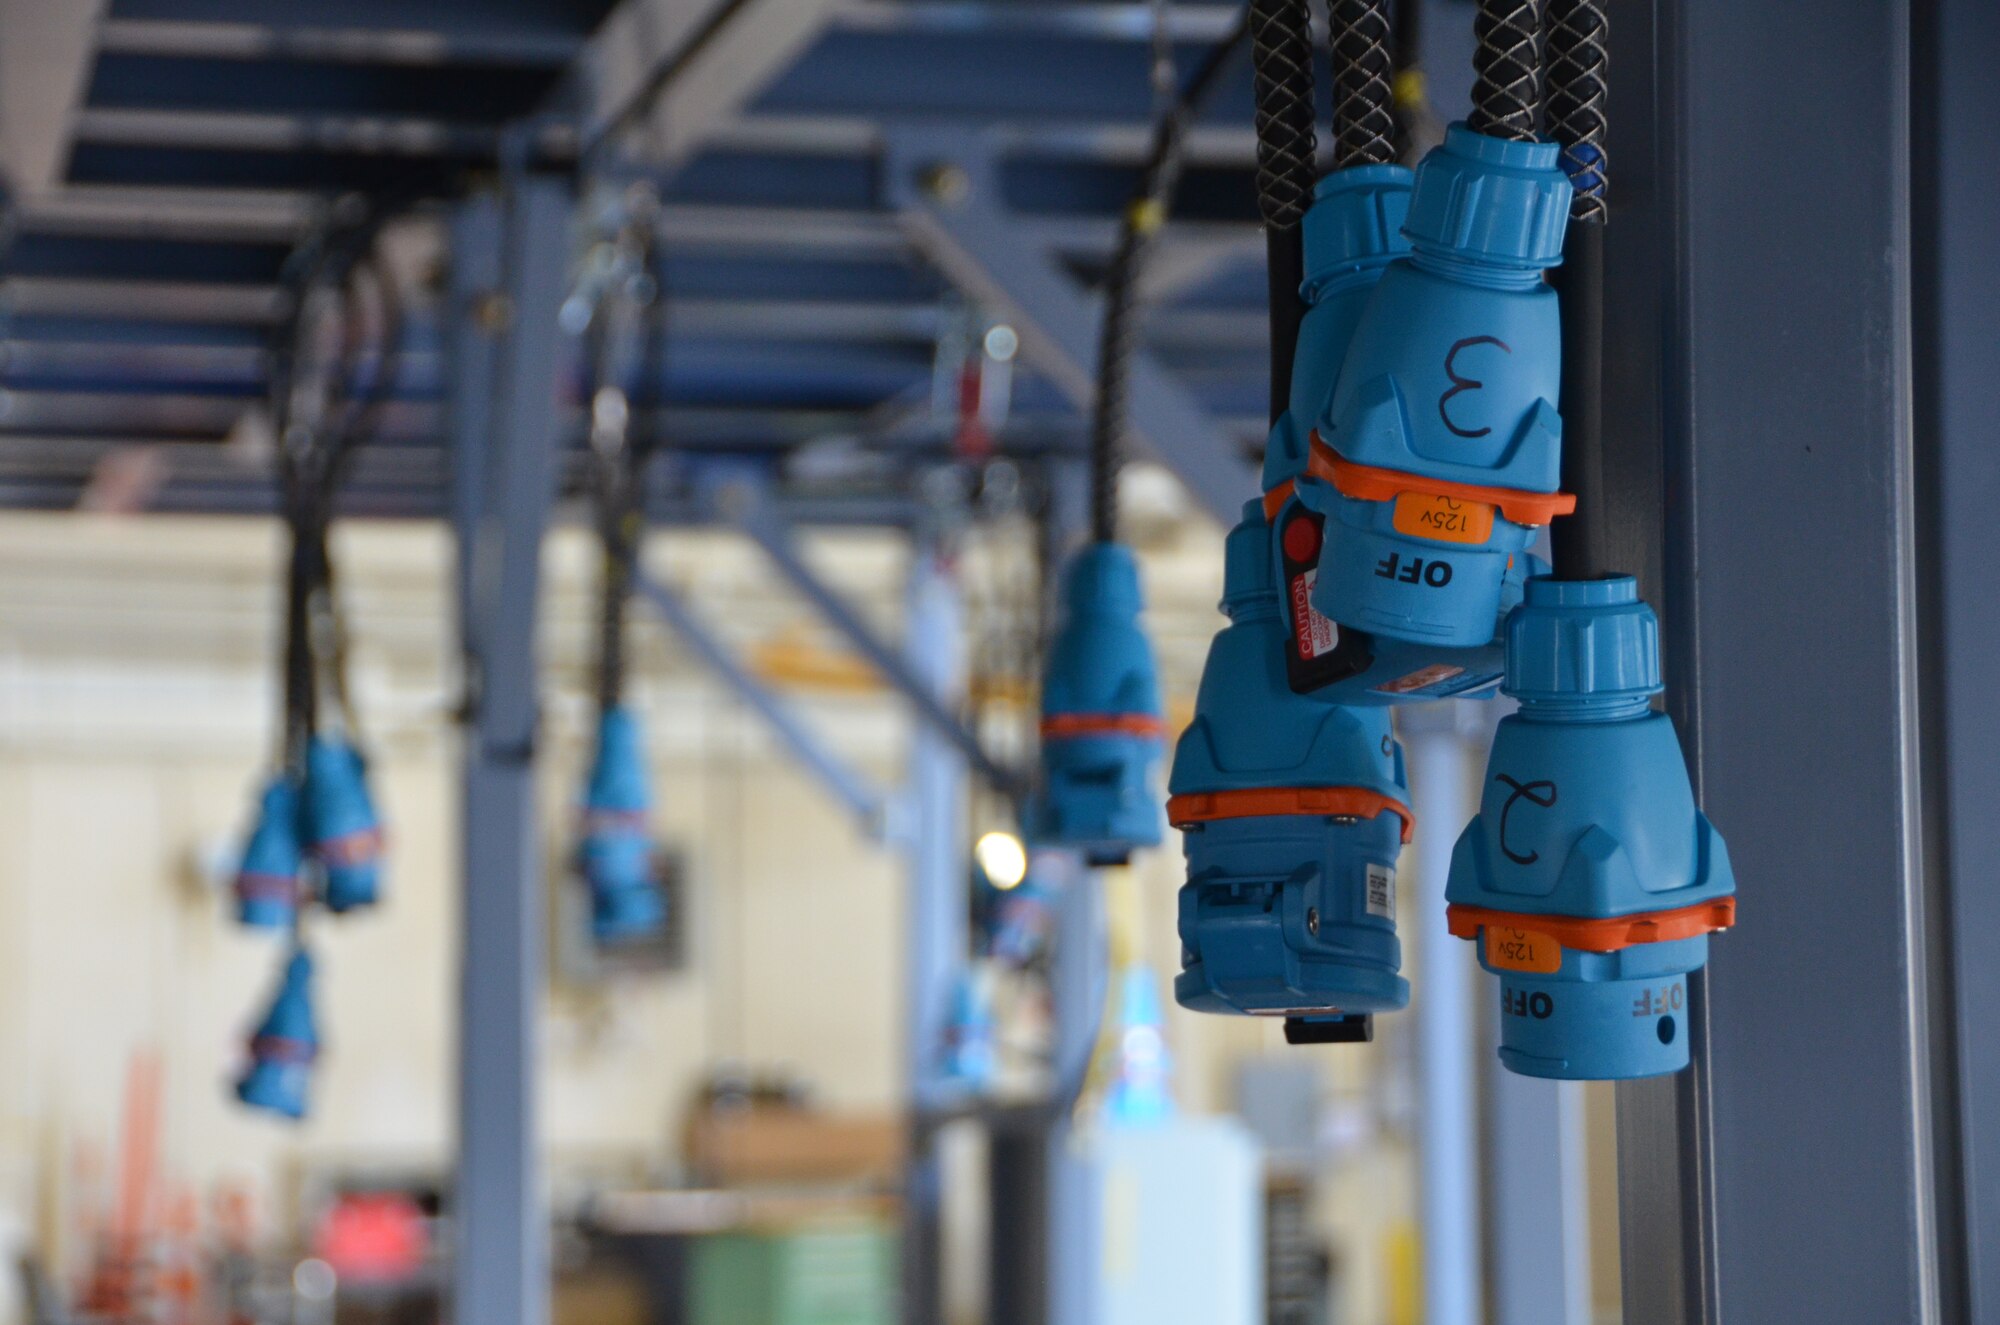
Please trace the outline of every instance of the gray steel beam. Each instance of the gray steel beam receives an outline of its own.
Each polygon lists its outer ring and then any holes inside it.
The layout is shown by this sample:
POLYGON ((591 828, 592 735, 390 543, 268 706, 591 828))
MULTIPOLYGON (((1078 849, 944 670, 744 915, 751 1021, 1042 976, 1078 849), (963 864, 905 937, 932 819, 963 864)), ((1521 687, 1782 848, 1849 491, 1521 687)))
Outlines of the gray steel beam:
POLYGON ((641 136, 640 155, 652 163, 671 166, 684 162, 714 130, 782 71, 831 20, 837 0, 625 0, 600 27, 576 70, 584 89, 586 143, 608 145, 627 131, 641 136))
POLYGON ((956 748, 990 785, 1006 794, 1018 796, 1022 789, 1022 774, 998 764, 961 720, 935 683, 925 681, 918 659, 887 644, 858 612, 814 571, 797 548, 791 528, 767 494, 751 481, 730 481, 716 485, 715 503, 724 515, 761 547, 777 571, 818 609, 824 618, 867 662, 907 700, 923 725, 956 748))
POLYGON ((1619 1088, 1623 1286, 1629 1324, 1942 1320, 1929 1094, 1934 1050, 1919 802, 1910 321, 1910 11, 1902 0, 1803 6, 1613 1, 1612 214, 1607 236, 1607 431, 1614 440, 1612 509, 1663 616, 1669 695, 1704 805, 1728 839, 1742 893, 1739 926, 1716 939, 1707 978, 1691 982, 1692 1070, 1619 1088))
POLYGON ((2000 653, 2000 600, 1992 591, 1991 510, 2000 489, 2000 406, 1990 384, 1996 345, 2000 346, 2000 193, 2000 107, 2000 9, 1987 0, 1934 0, 1921 7, 1915 55, 1915 200, 1917 420, 1919 488, 1918 520, 1924 649, 1926 824, 1937 882, 1938 936, 1929 958, 1951 978, 1940 982, 1931 1010, 1954 1027, 1937 1092, 1941 1276, 1946 1318, 1984 1325, 2000 1323, 2000 1045, 1987 1029, 2000 1020, 2000 964, 1992 960, 1993 936, 2000 933, 2000 892, 1991 885, 2000 850, 2000 762, 2000 708, 1991 685, 2000 653))
POLYGON ((69 121, 83 97, 91 68, 94 36, 107 0, 78 0, 53 5, 43 0, 0 0, 0 29, 7 39, 0 43, 0 173, 14 189, 31 194, 52 187, 67 155, 69 121))
POLYGON ((880 839, 902 829, 892 812, 892 799, 873 786, 867 777, 844 763, 794 711, 746 668, 708 624, 677 592, 656 580, 642 577, 635 584, 640 594, 659 613, 675 633, 740 700, 757 713, 795 760, 818 780, 825 790, 852 813, 867 834, 880 839))
MULTIPOLYGON (((1019 331, 1023 351, 1079 409, 1088 411, 1094 402, 1100 309, 1048 249, 1023 236, 1019 222, 1006 212, 991 148, 977 133, 896 126, 889 135, 888 192, 913 243, 959 288, 1019 331)), ((1147 354, 1138 353, 1131 366, 1132 429, 1145 447, 1179 477, 1192 497, 1226 527, 1235 523, 1244 501, 1259 492, 1257 469, 1247 452, 1212 421, 1186 388, 1147 354)))
POLYGON ((464 882, 453 1313, 460 1325, 546 1325, 550 1315, 550 1232, 536 1109, 545 949, 545 911, 534 775, 538 712, 535 637, 542 543, 555 487, 557 316, 565 291, 571 197, 566 185, 550 178, 515 176, 497 227, 489 203, 468 203, 455 235, 474 249, 459 251, 453 298, 468 315, 458 328, 454 456, 460 468, 452 511, 458 522, 462 632, 467 678, 461 861, 464 882))

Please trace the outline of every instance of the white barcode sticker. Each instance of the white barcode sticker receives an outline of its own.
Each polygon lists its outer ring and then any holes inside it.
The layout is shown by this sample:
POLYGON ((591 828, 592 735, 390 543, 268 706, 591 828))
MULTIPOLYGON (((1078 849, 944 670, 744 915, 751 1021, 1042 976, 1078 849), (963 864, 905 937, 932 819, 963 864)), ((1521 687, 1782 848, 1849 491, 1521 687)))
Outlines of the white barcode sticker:
POLYGON ((1367 910, 1370 914, 1395 923, 1395 872, 1393 868, 1371 863, 1366 866, 1367 898, 1367 910))

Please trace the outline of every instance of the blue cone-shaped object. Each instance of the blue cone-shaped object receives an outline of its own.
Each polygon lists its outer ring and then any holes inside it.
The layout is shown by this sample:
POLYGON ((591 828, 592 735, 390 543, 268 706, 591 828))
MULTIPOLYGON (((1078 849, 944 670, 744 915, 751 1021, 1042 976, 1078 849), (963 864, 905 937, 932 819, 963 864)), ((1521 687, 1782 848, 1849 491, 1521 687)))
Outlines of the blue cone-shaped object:
POLYGON ((1672 1073, 1688 1063, 1686 976, 1706 962, 1709 934, 1734 922, 1734 878, 1723 842, 1696 804, 1672 721, 1648 702, 1661 689, 1657 622, 1629 576, 1586 581, 1529 580, 1524 604, 1508 619, 1506 691, 1521 703, 1496 731, 1480 812, 1455 845, 1447 887, 1450 931, 1478 942, 1481 963, 1500 978, 1502 1064, 1519 1074, 1560 1079, 1619 1079, 1672 1073))
POLYGON ((975 967, 964 972, 955 993, 953 1015, 948 1031, 947 1072, 957 1082, 975 1091, 984 1091, 993 1085, 998 1063, 997 1033, 992 1002, 992 982, 988 972, 975 967))
POLYGON ((383 832, 367 786, 365 764, 359 750, 346 741, 317 736, 307 747, 304 816, 307 848, 320 863, 324 873, 323 900, 330 911, 341 913, 375 904, 379 899, 382 866, 383 832))
POLYGON ((1151 968, 1136 963, 1123 971, 1114 1076, 1105 1103, 1105 1119, 1113 1125, 1142 1126, 1165 1122, 1173 1116, 1175 1107, 1171 1084, 1171 1059, 1164 1036, 1164 1016, 1151 968))
POLYGON ((240 863, 233 887, 239 923, 252 927, 290 930, 296 919, 302 888, 303 850, 300 829, 300 799, 297 786, 282 774, 269 782, 262 795, 259 815, 240 863))
POLYGON ((610 944, 635 941, 657 934, 666 922, 665 905, 655 877, 650 826, 651 792, 640 721, 630 710, 616 706, 600 716, 597 750, 586 792, 583 833, 578 850, 579 867, 591 894, 593 934, 599 943, 610 944))
POLYGON ((1178 743, 1170 783, 1169 818, 1182 830, 1189 874, 1179 898, 1184 968, 1175 982, 1178 1002, 1199 1011, 1325 1019, 1401 1008, 1408 1000, 1395 925, 1395 868, 1410 819, 1402 756, 1383 707, 1345 707, 1290 689, 1284 657, 1286 625, 1261 506, 1252 501, 1227 541, 1223 609, 1231 624, 1215 637, 1203 672, 1194 719, 1178 743))
POLYGON ((307 1114, 311 1072, 319 1047, 311 1001, 312 961, 301 948, 291 955, 280 987, 265 1018, 250 1041, 251 1064, 236 1086, 236 1095, 245 1105, 293 1119, 301 1119, 307 1114))
POLYGON ((1042 789, 1029 810, 1027 832, 1039 844, 1072 847, 1094 864, 1121 863, 1136 849, 1160 844, 1163 826, 1152 780, 1162 751, 1164 727, 1154 657, 1139 622, 1143 601, 1137 564, 1128 548, 1112 543, 1096 543, 1078 553, 1063 580, 1063 612, 1045 669, 1042 702, 1042 789))

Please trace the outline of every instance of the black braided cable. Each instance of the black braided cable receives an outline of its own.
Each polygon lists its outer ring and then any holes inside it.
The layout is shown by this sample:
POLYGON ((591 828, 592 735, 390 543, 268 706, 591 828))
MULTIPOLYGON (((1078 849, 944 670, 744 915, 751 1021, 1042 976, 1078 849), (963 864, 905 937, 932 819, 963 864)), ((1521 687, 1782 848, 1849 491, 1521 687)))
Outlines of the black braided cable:
POLYGON ((1249 0, 1248 18, 1253 52, 1256 133, 1258 142, 1258 197, 1266 231, 1271 341, 1270 415, 1274 423, 1288 403, 1299 328, 1305 310, 1300 291, 1304 266, 1300 222, 1310 202, 1316 174, 1311 30, 1307 0, 1249 0))
POLYGON ((1259 203, 1264 222, 1272 231, 1296 228, 1310 203, 1316 176, 1316 138, 1313 97, 1313 54, 1307 0, 1250 0, 1248 19, 1253 55, 1259 203))
POLYGON ((1581 222, 1603 222, 1606 209, 1606 114, 1608 55, 1608 12, 1603 0, 1550 0, 1548 19, 1548 75, 1547 114, 1549 135, 1561 146, 1562 163, 1575 188, 1572 217, 1581 222))
POLYGON ((1331 44, 1335 137, 1333 163, 1335 170, 1374 164, 1390 164, 1397 160, 1397 123, 1393 111, 1392 64, 1387 0, 1331 0, 1331 44))
POLYGON ((1493 137, 1528 142, 1536 139, 1542 99, 1542 0, 1480 0, 1475 26, 1475 36, 1473 108, 1467 123, 1474 131, 1493 137))
POLYGON ((1564 424, 1562 485, 1577 497, 1577 511, 1550 530, 1556 572, 1564 579, 1581 580, 1611 573, 1618 561, 1608 497, 1606 440, 1603 423, 1604 244, 1607 215, 1608 160, 1605 152, 1609 19, 1604 0, 1550 0, 1548 113, 1550 134, 1560 146, 1563 166, 1575 187, 1563 265, 1551 275, 1559 298, 1563 333, 1561 412, 1564 424))
POLYGON ((1137 336, 1137 283, 1147 252, 1170 214, 1183 170, 1185 137, 1249 34, 1248 12, 1206 55, 1156 124, 1140 187, 1126 209, 1107 283, 1105 310, 1101 326, 1090 460, 1092 538, 1099 542, 1116 541, 1116 483, 1128 437, 1129 373, 1137 336))

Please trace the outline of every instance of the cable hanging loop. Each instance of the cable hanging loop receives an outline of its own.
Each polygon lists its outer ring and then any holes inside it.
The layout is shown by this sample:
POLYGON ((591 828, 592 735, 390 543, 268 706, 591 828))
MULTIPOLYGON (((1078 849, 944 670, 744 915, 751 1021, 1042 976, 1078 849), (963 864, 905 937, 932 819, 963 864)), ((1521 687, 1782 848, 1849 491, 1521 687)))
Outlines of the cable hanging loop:
POLYGON ((1535 141, 1542 109, 1542 0, 1481 0, 1475 22, 1475 82, 1469 128, 1488 136, 1519 141, 1535 141))

